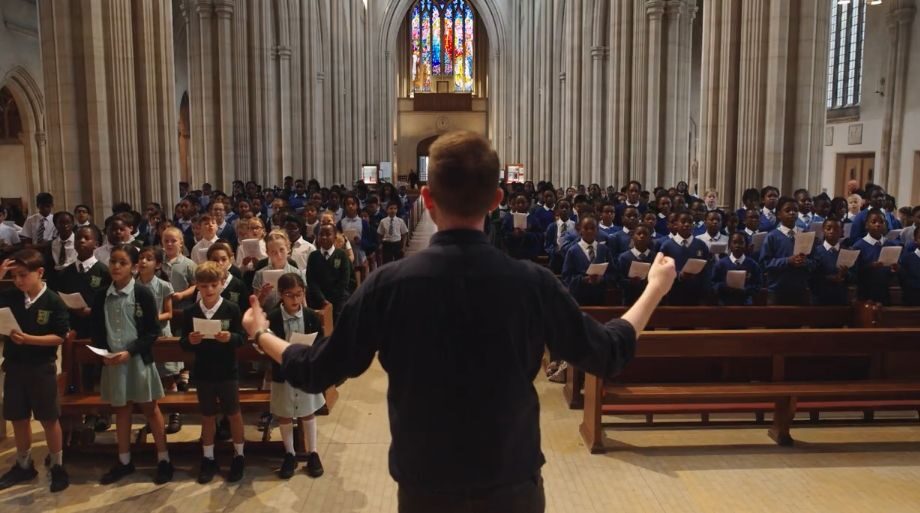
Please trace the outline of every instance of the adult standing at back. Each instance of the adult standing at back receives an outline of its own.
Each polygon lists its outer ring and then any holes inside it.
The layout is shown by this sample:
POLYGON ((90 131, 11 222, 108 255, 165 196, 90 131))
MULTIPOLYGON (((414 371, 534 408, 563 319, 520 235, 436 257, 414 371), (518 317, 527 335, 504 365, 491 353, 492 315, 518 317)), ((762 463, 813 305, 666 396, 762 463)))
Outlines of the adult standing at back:
POLYGON ((428 186, 420 191, 438 229, 428 249, 373 273, 346 303, 332 336, 312 346, 291 346, 267 330, 267 322, 256 300, 243 321, 248 332, 268 355, 281 364, 288 382, 308 392, 319 392, 330 385, 365 372, 376 353, 389 378, 388 399, 392 443, 389 455, 389 471, 399 486, 399 512, 542 512, 545 508, 541 469, 545 461, 540 448, 539 403, 533 382, 540 368, 544 347, 548 346, 555 359, 563 359, 593 375, 616 375, 634 355, 636 339, 660 299, 668 292, 675 276, 673 261, 660 255, 650 270, 646 292, 622 318, 603 325, 583 314, 562 284, 549 270, 527 261, 515 261, 488 243, 481 221, 503 198, 497 183, 499 160, 486 139, 471 133, 449 133, 438 139, 431 148, 428 186))

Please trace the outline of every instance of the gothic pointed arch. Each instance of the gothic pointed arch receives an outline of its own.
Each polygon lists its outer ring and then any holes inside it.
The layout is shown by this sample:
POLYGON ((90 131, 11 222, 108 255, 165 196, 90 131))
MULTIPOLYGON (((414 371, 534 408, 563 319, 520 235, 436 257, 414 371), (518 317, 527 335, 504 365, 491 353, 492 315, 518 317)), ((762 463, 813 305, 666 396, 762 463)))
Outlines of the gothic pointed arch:
MULTIPOLYGON (((30 174, 29 189, 29 197, 33 196, 40 191, 56 192, 56 186, 52 182, 48 168, 47 139, 45 128, 44 101, 41 88, 28 71, 19 65, 9 70, 0 80, 0 86, 8 89, 16 103, 19 111, 22 123, 22 139, 25 149, 26 167, 30 174)), ((61 182, 57 183, 62 186, 61 182)))

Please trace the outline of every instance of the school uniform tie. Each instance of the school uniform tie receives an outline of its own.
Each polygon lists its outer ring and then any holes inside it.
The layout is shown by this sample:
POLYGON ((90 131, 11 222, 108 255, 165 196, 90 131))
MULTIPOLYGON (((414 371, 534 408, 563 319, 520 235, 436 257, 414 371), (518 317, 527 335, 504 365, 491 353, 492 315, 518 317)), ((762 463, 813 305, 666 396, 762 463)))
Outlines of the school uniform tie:
POLYGON ((58 265, 63 266, 66 261, 66 242, 60 239, 60 247, 58 257, 58 265))
POLYGON ((332 251, 331 250, 329 251, 325 251, 324 254, 326 260, 328 260, 331 256, 332 255, 332 251))
POLYGON ((683 246, 681 247, 688 248, 689 246, 689 241, 685 239, 686 240, 683 240, 681 244, 683 246))
POLYGON ((881 241, 877 241, 875 244, 875 246, 880 247, 882 246, 882 242, 881 241))
POLYGON ((588 245, 587 249, 588 253, 589 260, 592 264, 594 262, 596 255, 595 256, 595 251, 593 245, 588 245))
POLYGON ((84 267, 82 263, 78 262, 77 263, 77 269, 80 274, 84 273, 84 267))
POLYGON ((45 219, 41 217, 39 224, 37 228, 36 239, 35 243, 39 243, 44 241, 45 229, 45 219))
POLYGON ((394 226, 395 222, 395 218, 392 218, 389 227, 388 235, 392 238, 395 234, 395 228, 394 226))

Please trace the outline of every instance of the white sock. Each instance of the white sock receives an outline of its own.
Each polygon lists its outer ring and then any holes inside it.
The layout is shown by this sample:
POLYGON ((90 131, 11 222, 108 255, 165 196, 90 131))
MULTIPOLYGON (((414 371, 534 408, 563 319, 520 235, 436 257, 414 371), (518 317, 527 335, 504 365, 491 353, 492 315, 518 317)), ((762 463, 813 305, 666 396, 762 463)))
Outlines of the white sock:
POLYGON ((280 424, 279 426, 283 443, 284 449, 287 454, 295 454, 293 435, 293 424, 289 423, 287 424, 280 424))
POLYGON ((203 445, 203 455, 205 458, 213 460, 214 458, 214 446, 213 444, 211 445, 203 445))
POLYGON ((163 461, 168 462, 166 463, 170 462, 170 459, 168 451, 161 451, 163 452, 158 451, 157 454, 157 458, 158 462, 163 461))
POLYGON ((121 464, 124 465, 128 465, 131 461, 131 456, 130 452, 128 453, 119 453, 118 457, 121 464))
POLYGON ((308 454, 316 451, 317 445, 317 425, 316 418, 314 417, 303 422, 306 433, 306 450, 308 454))
POLYGON ((235 454, 239 456, 243 456, 244 444, 245 443, 234 443, 233 445, 235 450, 235 454))
POLYGON ((26 469, 30 468, 31 456, 31 449, 28 449, 24 452, 17 452, 17 462, 21 468, 26 469))
POLYGON ((52 466, 57 465, 62 465, 63 459, 63 453, 64 452, 60 451, 55 453, 50 453, 50 461, 52 466))

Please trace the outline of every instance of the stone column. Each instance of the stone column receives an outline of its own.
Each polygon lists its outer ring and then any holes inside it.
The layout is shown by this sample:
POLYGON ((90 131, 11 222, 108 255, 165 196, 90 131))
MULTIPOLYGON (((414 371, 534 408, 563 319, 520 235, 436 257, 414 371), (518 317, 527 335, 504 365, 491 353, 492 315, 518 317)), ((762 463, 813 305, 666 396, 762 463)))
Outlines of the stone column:
POLYGON ((648 49, 646 0, 634 0, 632 77, 633 76, 631 113, 632 127, 631 126, 632 140, 630 145, 631 159, 631 168, 629 172, 630 177, 643 181, 643 186, 650 187, 655 186, 647 183, 646 170, 646 148, 648 115, 647 108, 647 101, 650 96, 648 89, 648 49))
POLYGON ((278 174, 282 177, 291 175, 292 150, 291 137, 291 58, 292 54, 290 32, 290 6, 287 0, 280 0, 276 4, 278 8, 277 17, 277 39, 278 43, 273 52, 278 58, 278 121, 275 126, 278 134, 278 159, 279 165, 278 174))
MULTIPOLYGON (((898 195, 901 179, 903 125, 907 85, 908 58, 910 50, 911 26, 915 17, 916 9, 912 2, 905 1, 893 7, 887 17, 890 39, 888 71, 887 75, 889 82, 883 128, 881 157, 876 178, 877 183, 884 185, 888 193, 894 196, 898 195)), ((916 187, 917 177, 914 177, 916 187)))
POLYGON ((612 2, 609 11, 608 41, 609 59, 606 76, 606 101, 608 110, 605 146, 605 166, 604 185, 612 184, 623 186, 630 177, 630 149, 632 136, 631 125, 631 108, 633 91, 632 87, 633 23, 633 1, 612 2))
POLYGON ((233 0, 214 0, 214 13, 216 17, 216 23, 215 27, 217 44, 216 50, 218 86, 218 96, 214 111, 218 117, 219 123, 216 127, 219 138, 218 150, 220 155, 219 162, 214 165, 215 179, 223 191, 231 191, 232 181, 236 178, 235 165, 235 153, 240 150, 235 142, 234 113, 235 104, 233 94, 233 75, 234 4, 233 0))
POLYGON ((603 118, 606 111, 603 98, 604 63, 608 55, 608 48, 604 46, 595 46, 591 48, 592 68, 592 103, 594 107, 591 111, 591 129, 589 142, 591 150, 590 155, 591 182, 605 185, 613 182, 608 181, 610 173, 603 168, 602 157, 604 148, 602 144, 603 128, 603 118))
POLYGON ((767 39, 765 32, 769 23, 769 2, 749 2, 742 4, 742 21, 740 67, 738 131, 737 174, 735 196, 739 198, 744 188, 754 186, 759 188, 763 186, 764 124, 765 92, 764 87, 767 62, 767 39))
POLYGON ((646 10, 648 21, 648 56, 647 60, 648 94, 646 105, 647 127, 646 134, 646 164, 643 185, 649 190, 658 185, 668 185, 663 182, 661 159, 661 108, 662 104, 661 85, 662 62, 664 58, 662 51, 662 25, 665 3, 660 0, 649 0, 646 4, 646 10))

